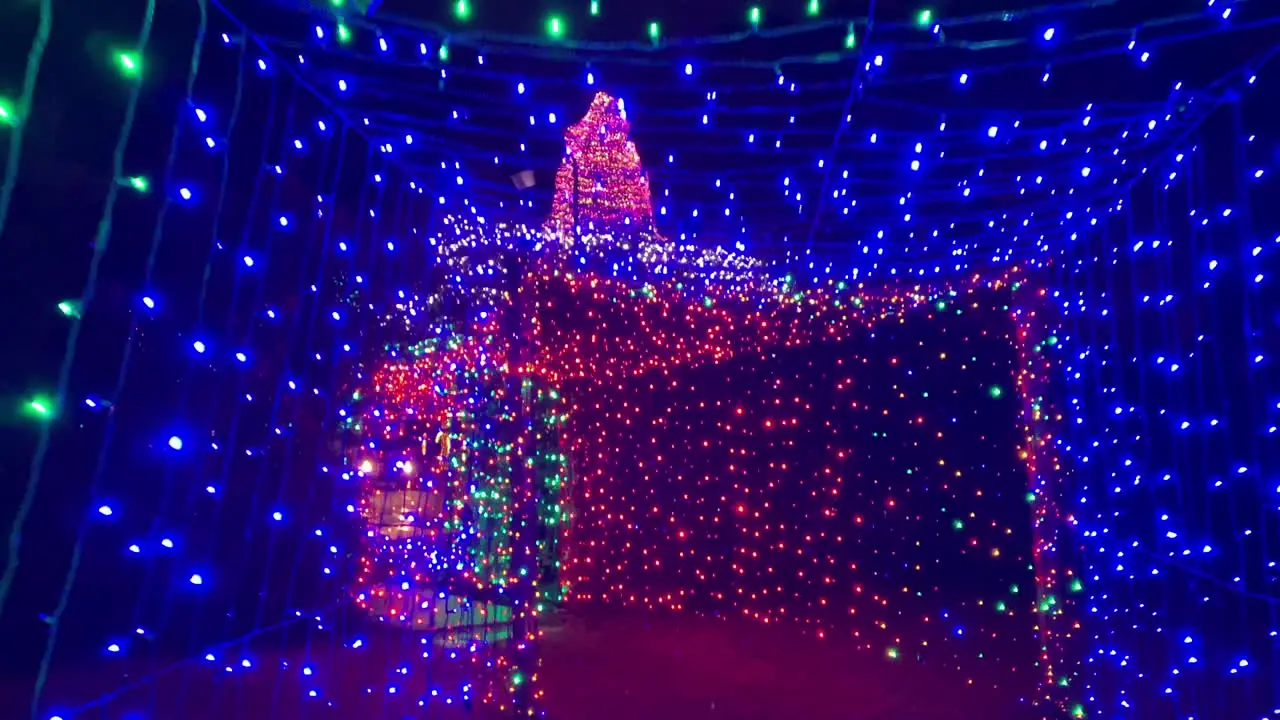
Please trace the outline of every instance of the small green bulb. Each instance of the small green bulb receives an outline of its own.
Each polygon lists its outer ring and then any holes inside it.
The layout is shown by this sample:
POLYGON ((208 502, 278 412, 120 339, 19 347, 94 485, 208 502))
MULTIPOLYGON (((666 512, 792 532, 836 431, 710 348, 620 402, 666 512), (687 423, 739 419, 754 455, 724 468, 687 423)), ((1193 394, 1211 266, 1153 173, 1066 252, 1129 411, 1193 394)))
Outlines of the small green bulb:
POLYGON ((15 111, 10 101, 4 98, 0 98, 0 125, 14 125, 17 119, 15 111))
POLYGON ((754 6, 748 9, 748 19, 753 28, 753 29, 758 28, 762 18, 762 9, 758 6, 754 6))
POLYGON ((337 27, 337 36, 340 43, 345 44, 350 42, 352 38, 352 34, 349 28, 344 24, 340 23, 337 27))
POLYGON ((591 16, 595 17, 600 15, 600 5, 599 0, 591 0, 590 5, 589 11, 591 16))
POLYGON ((931 9, 922 9, 917 16, 917 24, 922 27, 927 27, 932 23, 933 17, 931 9))
POLYGON ((652 42, 656 43, 660 40, 661 32, 660 24, 656 21, 652 21, 648 23, 647 33, 649 38, 652 42))
POLYGON ((80 317, 80 308, 79 303, 69 300, 58 303, 58 309, 65 317, 80 317))
POLYGON ((148 181, 145 177, 139 176, 134 176, 127 179, 127 181, 130 187, 139 192, 144 193, 148 191, 150 186, 148 181))
POLYGON ((469 0, 457 0, 454 7, 454 15, 459 20, 466 20, 470 18, 472 12, 469 0))
POLYGON ((37 419, 43 420, 52 418, 54 414, 54 402, 46 396, 38 395, 31 398, 27 404, 27 409, 28 413, 37 419))
POLYGON ((547 33, 553 38, 560 38, 564 32, 564 21, 557 15, 552 15, 547 22, 547 33))
POLYGON ((815 17, 820 15, 821 9, 820 0, 810 0, 806 8, 806 14, 811 17, 815 17))
POLYGON ((117 62, 124 74, 130 77, 135 77, 140 73, 141 67, 140 60, 132 53, 128 53, 122 52, 117 55, 117 62))

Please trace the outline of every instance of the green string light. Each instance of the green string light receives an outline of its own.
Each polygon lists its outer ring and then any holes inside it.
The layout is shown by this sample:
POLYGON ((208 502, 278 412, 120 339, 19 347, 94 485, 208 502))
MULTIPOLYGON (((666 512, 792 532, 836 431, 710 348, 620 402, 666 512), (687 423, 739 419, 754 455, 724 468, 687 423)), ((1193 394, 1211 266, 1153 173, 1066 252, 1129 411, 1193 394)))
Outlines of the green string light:
POLYGON ((758 30, 762 17, 762 9, 758 6, 754 6, 748 9, 748 20, 751 25, 753 30, 758 30))
POLYGON ((551 15, 547 22, 547 31, 549 36, 555 39, 561 38, 564 33, 564 23, 561 17, 557 15, 551 15))
POLYGON ((933 16, 931 9, 922 9, 917 15, 916 22, 921 27, 927 27, 932 24, 933 16))
POLYGON ((652 21, 648 25, 647 32, 649 39, 655 44, 659 43, 661 36, 661 31, 660 24, 656 21, 652 21))
POLYGON ((80 317, 80 305, 75 301, 68 300, 58 303, 58 309, 64 316, 69 317, 76 318, 80 317))
POLYGON ((454 14, 456 19, 463 21, 468 20, 471 16, 472 10, 469 0, 457 0, 454 7, 454 14))
POLYGON ((600 5, 599 0, 591 0, 589 9, 589 13, 592 17, 596 17, 600 15, 600 5))
POLYGON ((26 407, 27 413, 31 416, 37 419, 44 420, 51 419, 54 415, 54 403, 47 397, 43 395, 36 395, 29 400, 26 407))
POLYGON ((16 122, 16 112, 12 104, 8 99, 0 98, 0 125, 14 125, 16 122))
POLYGON ((438 51, 438 57, 441 62, 447 62, 449 59, 449 49, 447 44, 442 43, 438 51))
POLYGON ((126 179, 128 186, 138 192, 143 193, 148 192, 150 188, 149 182, 145 177, 139 176, 134 176, 126 179))
POLYGON ((346 44, 350 42, 352 38, 352 34, 349 28, 344 24, 340 23, 337 27, 337 34, 339 42, 343 44, 346 44))
POLYGON ((141 73, 141 63, 135 54, 125 52, 117 53, 116 60, 123 74, 131 78, 135 78, 141 73))
POLYGON ((806 14, 811 17, 816 17, 820 15, 821 9, 820 0, 809 0, 806 10, 806 14))

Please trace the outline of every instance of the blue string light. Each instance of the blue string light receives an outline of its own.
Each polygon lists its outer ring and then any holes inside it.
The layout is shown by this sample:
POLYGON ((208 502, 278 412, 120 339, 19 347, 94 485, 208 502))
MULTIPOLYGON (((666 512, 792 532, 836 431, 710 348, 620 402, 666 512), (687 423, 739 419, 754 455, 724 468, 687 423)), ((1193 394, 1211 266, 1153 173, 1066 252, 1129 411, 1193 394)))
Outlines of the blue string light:
MULTIPOLYGON (((343 461, 354 450, 334 438, 359 415, 349 392, 371 376, 369 354, 405 352, 390 339, 402 326, 425 337, 439 310, 488 319, 509 292, 502 263, 479 256, 545 252, 568 237, 575 271, 712 309, 737 282, 773 297, 845 297, 835 289, 873 281, 903 294, 892 316, 979 290, 1009 292, 1019 368, 1049 385, 1043 396, 1019 390, 1029 447, 1041 439, 1061 462, 1033 465, 1027 492, 1041 544, 1030 551, 1058 572, 1034 600, 1047 637, 1040 666, 1062 682, 1039 699, 1076 716, 1256 717, 1274 711, 1277 616, 1276 388, 1267 333, 1276 309, 1270 284, 1280 233, 1266 209, 1277 162, 1266 122, 1251 119, 1276 48, 1252 55, 1244 68, 1215 65, 1193 81, 1169 81, 1180 47, 1211 37, 1253 42, 1278 20, 1251 3, 1207 2, 1206 10, 1130 27, 1080 31, 1085 2, 1026 11, 1022 37, 979 42, 962 37, 994 16, 901 23, 861 20, 858 46, 757 62, 716 57, 745 38, 775 40, 848 27, 848 18, 777 29, 753 13, 744 32, 692 42, 651 31, 643 43, 602 43, 559 37, 554 47, 471 28, 464 33, 396 18, 341 17, 344 29, 294 18, 304 42, 252 33, 227 15, 201 16, 179 119, 164 160, 146 173, 124 160, 141 83, 134 81, 87 287, 68 318, 72 334, 0 586, 0 615, 17 578, 19 546, 58 423, 96 427, 88 500, 40 666, 33 707, 43 717, 76 718, 120 697, 117 692, 55 715, 42 694, 84 553, 109 544, 143 591, 98 627, 105 662, 154 657, 146 646, 161 633, 225 676, 267 672, 259 639, 277 629, 301 627, 302 661, 283 668, 319 703, 339 680, 324 659, 369 651, 378 640, 325 599, 349 581, 359 483, 377 472, 343 461), (670 242, 618 249, 612 245, 632 231, 586 225, 549 238, 535 230, 556 189, 512 186, 510 174, 568 167, 561 120, 578 118, 599 85, 623 96, 655 206, 652 221, 670 242), (122 194, 146 195, 151 177, 159 205, 129 310, 122 357, 111 379, 71 382, 84 363, 78 328, 105 306, 96 284, 122 194), (1071 77, 1122 61, 1143 90, 1094 100, 1063 95, 1071 77), (154 414, 129 408, 141 373, 174 364, 154 414), (210 622, 223 593, 247 582, 263 601, 210 622), (176 239, 210 245, 203 263, 165 259, 176 239), (121 438, 148 437, 145 464, 125 462, 121 438), (964 49, 966 64, 908 62, 964 49), (1042 94, 1020 106, 1003 85, 1042 94), (423 66, 439 84, 421 87, 423 66), (448 287, 467 287, 467 306, 448 287), (423 284, 428 266, 441 287, 423 284)), ((425 705, 520 699, 537 654, 482 637, 416 642, 381 692, 425 705), (469 680, 408 682, 409 663, 446 658, 471 665, 469 680)), ((984 634, 956 612, 942 631, 959 644, 984 634)), ((146 59, 149 16, 130 68, 146 59)), ((463 561, 434 555, 433 573, 463 561)), ((458 398, 471 409, 485 402, 477 391, 458 398)))

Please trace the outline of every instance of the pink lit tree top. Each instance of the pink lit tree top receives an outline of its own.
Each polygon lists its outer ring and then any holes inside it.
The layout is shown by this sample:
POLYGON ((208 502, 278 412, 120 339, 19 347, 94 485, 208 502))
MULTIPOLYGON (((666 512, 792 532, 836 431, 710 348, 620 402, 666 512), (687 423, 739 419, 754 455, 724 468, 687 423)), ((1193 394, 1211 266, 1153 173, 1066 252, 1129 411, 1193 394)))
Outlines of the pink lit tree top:
POLYGON ((583 232, 598 234, 615 232, 655 233, 649 179, 643 169, 638 152, 630 137, 630 127, 623 102, 601 91, 594 98, 585 116, 566 131, 566 153, 556 176, 553 208, 544 228, 549 232, 571 237, 576 224, 583 232))

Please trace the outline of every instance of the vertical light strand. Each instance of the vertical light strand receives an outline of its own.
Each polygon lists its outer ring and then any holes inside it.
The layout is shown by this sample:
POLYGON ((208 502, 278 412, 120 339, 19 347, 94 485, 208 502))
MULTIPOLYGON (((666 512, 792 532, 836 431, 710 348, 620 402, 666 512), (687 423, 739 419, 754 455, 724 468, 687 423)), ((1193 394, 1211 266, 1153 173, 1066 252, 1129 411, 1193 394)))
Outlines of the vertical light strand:
MULTIPOLYGON (((13 192, 17 184, 26 126, 29 122, 36 87, 45 51, 52 32, 53 10, 53 0, 39 0, 39 19, 28 54, 21 93, 14 111, 19 115, 11 127, 5 174, 0 189, 0 237, 4 236, 13 192)), ((0 591, 0 609, 3 609, 3 595, 0 591)))
MULTIPOLYGON (((131 83, 126 102, 125 116, 114 149, 112 165, 112 181, 107 191, 103 212, 93 239, 93 252, 89 267, 88 277, 79 300, 79 306, 85 311, 96 296, 99 271, 112 235, 114 210, 124 179, 124 152, 131 137, 141 91, 141 83, 136 81, 131 83)), ((44 464, 51 440, 51 430, 48 424, 42 424, 26 486, 9 534, 8 550, 4 572, 0 577, 0 616, 2 616, 17 572, 24 528, 43 477, 44 464)), ((74 317, 68 332, 68 339, 58 374, 57 388, 53 398, 53 413, 64 410, 71 371, 76 359, 82 324, 81 317, 74 317)), ((148 46, 154 16, 155 0, 147 0, 142 27, 135 45, 138 54, 142 55, 148 46)), ((47 27, 46 22, 42 20, 41 28, 47 27)))

